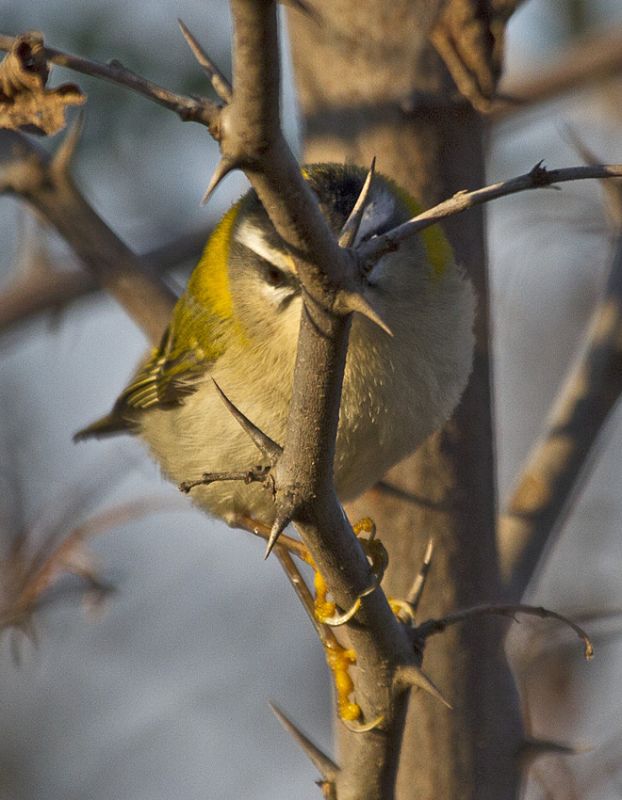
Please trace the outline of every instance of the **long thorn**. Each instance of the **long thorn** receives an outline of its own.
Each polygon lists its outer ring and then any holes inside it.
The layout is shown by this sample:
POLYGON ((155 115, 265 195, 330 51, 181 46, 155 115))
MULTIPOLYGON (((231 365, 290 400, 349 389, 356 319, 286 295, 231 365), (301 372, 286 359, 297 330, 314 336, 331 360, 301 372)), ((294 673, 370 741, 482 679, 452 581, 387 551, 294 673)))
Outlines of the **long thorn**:
POLYGON ((264 457, 269 461, 272 466, 276 463, 282 452, 282 448, 248 419, 229 399, 222 390, 215 380, 212 381, 218 393, 229 411, 258 448, 264 457))
POLYGON ((417 688, 421 689, 439 701, 448 708, 452 709, 451 705, 444 697, 440 691, 431 680, 420 668, 413 664, 398 666, 395 672, 393 683, 395 691, 402 691, 411 688, 417 688))
POLYGON ((268 558, 277 542, 279 537, 291 521, 291 517, 287 514, 283 514, 285 515, 277 516, 272 527, 264 555, 264 559, 268 558))
POLYGON ((379 327, 390 336, 393 337, 393 333, 387 322, 383 319, 379 312, 374 308, 370 301, 359 292, 342 290, 339 294, 338 301, 338 305, 339 309, 347 312, 358 312, 379 327))
POLYGON ((206 53, 196 39, 182 20, 178 17, 178 23, 182 33, 186 41, 197 61, 207 74, 214 89, 221 100, 228 104, 232 101, 233 94, 231 85, 224 75, 206 53))
POLYGON ((342 228, 338 241, 339 246, 344 247, 351 247, 354 243, 359 230, 365 212, 374 175, 376 158, 373 156, 370 167, 356 202, 348 218, 342 228))
POLYGON ((325 781, 333 781, 337 778, 339 771, 339 767, 326 755, 303 733, 299 730, 276 704, 270 701, 270 706, 276 717, 283 727, 292 737, 302 749, 314 765, 318 770, 325 781))
POLYGON ((430 538, 427 544, 422 564, 418 574, 415 579, 406 599, 408 603, 412 606, 413 610, 416 610, 421 599, 429 572, 431 564, 434 548, 433 539, 430 538))
MULTIPOLYGON (((229 526, 243 530, 267 541, 269 537, 271 528, 263 523, 243 515, 233 515, 227 519, 229 526)), ((298 557, 306 563, 308 563, 308 551, 304 544, 298 540, 283 534, 279 537, 279 544, 289 553, 298 557)))
POLYGON ((236 168, 236 165, 232 162, 223 158, 221 158, 216 167, 206 190, 201 200, 201 205, 205 205, 208 201, 215 190, 222 180, 232 171, 236 168))

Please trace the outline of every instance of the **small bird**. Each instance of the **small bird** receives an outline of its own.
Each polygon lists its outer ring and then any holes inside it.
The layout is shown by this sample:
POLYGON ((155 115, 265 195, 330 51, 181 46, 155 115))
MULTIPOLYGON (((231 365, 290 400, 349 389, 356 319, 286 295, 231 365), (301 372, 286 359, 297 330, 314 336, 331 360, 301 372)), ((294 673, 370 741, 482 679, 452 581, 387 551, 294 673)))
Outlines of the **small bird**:
MULTIPOLYGON (((224 404, 215 382, 231 401, 250 420, 278 444, 284 442, 303 297, 294 261, 252 189, 227 212, 210 237, 202 256, 177 304, 160 345, 150 353, 107 416, 77 433, 76 440, 125 432, 141 437, 167 477, 177 483, 200 479, 204 473, 246 471, 261 460, 258 450, 224 404)), ((334 468, 336 490, 342 502, 353 498, 377 481, 386 470, 415 449, 450 416, 460 398, 471 372, 475 301, 471 283, 454 261, 452 252, 438 225, 404 241, 397 250, 383 255, 367 275, 365 291, 392 335, 364 316, 354 314, 344 377, 334 468)), ((303 173, 332 231, 338 236, 361 192, 367 171, 351 165, 319 164, 303 167, 303 173)), ((275 513, 272 496, 262 485, 228 481, 196 486, 191 493, 195 504, 233 525, 242 515, 271 526, 275 513)), ((375 174, 353 247, 393 228, 420 211, 412 199, 392 181, 375 174)))

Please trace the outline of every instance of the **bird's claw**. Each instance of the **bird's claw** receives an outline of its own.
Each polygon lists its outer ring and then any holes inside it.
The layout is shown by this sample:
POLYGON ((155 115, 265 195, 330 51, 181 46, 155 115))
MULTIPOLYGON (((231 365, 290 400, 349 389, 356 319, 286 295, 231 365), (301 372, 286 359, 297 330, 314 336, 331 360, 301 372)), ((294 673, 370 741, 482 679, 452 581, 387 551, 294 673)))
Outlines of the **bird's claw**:
POLYGON ((356 720, 352 721, 341 718, 341 721, 348 730, 354 733, 364 733, 375 729, 381 725, 384 720, 383 715, 379 715, 368 722, 362 723, 356 720))
MULTIPOLYGON (((343 625, 350 621, 355 616, 362 604, 362 599, 372 593, 377 588, 378 584, 375 579, 373 584, 361 592, 349 609, 339 614, 335 613, 329 616, 320 616, 316 615, 319 621, 331 627, 338 627, 343 625)), ((326 605, 335 605, 327 603, 326 605)))

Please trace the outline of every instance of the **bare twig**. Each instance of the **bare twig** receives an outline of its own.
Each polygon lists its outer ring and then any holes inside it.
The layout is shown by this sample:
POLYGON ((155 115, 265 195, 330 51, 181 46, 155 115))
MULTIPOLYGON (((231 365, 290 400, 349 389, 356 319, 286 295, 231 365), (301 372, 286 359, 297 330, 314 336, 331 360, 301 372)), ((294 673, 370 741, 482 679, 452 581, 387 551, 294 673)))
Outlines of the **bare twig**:
POLYGON ((414 630, 415 637, 425 640, 432 635, 444 632, 449 626, 483 616, 496 615, 513 618, 518 614, 525 614, 531 616, 536 616, 543 619, 555 619, 570 627, 584 643, 584 657, 589 661, 594 655, 593 645, 587 633, 578 625, 563 615, 545 608, 521 604, 515 605, 480 605, 450 614, 440 619, 429 620, 417 626, 414 630))
MULTIPOLYGON (((282 455, 275 468, 277 519, 292 518, 339 607, 348 608, 371 583, 370 567, 336 500, 332 476, 335 437, 349 326, 348 321, 326 312, 336 300, 337 289, 359 274, 347 250, 341 249, 328 230, 315 201, 283 139, 278 122, 279 73, 275 4, 264 0, 233 0, 234 33, 234 100, 224 111, 226 135, 221 139, 222 156, 230 162, 241 164, 276 228, 295 256, 297 271, 308 294, 302 316, 292 399, 282 455)), ((368 775, 362 773, 359 747, 345 757, 336 783, 352 796, 368 797, 394 780, 395 738, 399 738, 400 701, 396 703, 389 664, 415 662, 405 629, 395 619, 382 592, 374 591, 364 599, 355 625, 350 624, 348 633, 360 667, 356 695, 366 720, 384 719, 380 729, 361 734, 369 767, 368 775)))
POLYGON ((0 293, 0 333, 22 323, 43 312, 55 311, 66 306, 75 300, 94 292, 99 288, 94 279, 86 273, 79 271, 55 271, 50 269, 43 275, 19 277, 0 293))
POLYGON ((265 483, 269 475, 270 467, 262 466, 258 466, 244 471, 203 473, 200 479, 184 481, 179 484, 180 491, 185 494, 189 494, 193 488, 200 486, 207 486, 213 483, 230 481, 241 482, 248 484, 257 482, 260 483, 265 483))
POLYGON ((551 187, 558 183, 588 179, 622 178, 622 164, 581 166, 549 170, 540 160, 527 174, 471 191, 464 190, 388 232, 369 241, 359 248, 359 256, 365 262, 375 262, 385 253, 395 250, 403 240, 446 218, 463 212, 475 206, 519 192, 537 188, 551 187))
MULTIPOLYGON (((602 180, 600 183, 601 189, 605 196, 605 208, 610 226, 614 231, 622 225, 622 192, 619 181, 602 180)), ((564 129, 564 133, 585 164, 593 166, 599 165, 601 161, 579 136, 571 125, 566 125, 564 129)))
POLYGON ((586 749, 574 747, 564 743, 551 740, 545 740, 527 736, 522 743, 519 749, 517 756, 526 768, 535 760, 542 757, 552 755, 574 755, 586 751, 586 749))
POLYGON ((178 18, 178 23, 183 35, 193 54, 210 79, 213 88, 220 98, 226 103, 231 102, 233 96, 231 85, 224 75, 206 53, 182 20, 178 18))
MULTIPOLYGON (((178 114, 182 120, 198 122, 208 127, 217 139, 220 108, 209 100, 187 97, 164 88, 140 76, 123 66, 120 62, 113 60, 106 65, 87 59, 69 54, 53 48, 45 47, 44 54, 48 62, 71 69, 80 73, 104 79, 118 85, 124 86, 161 105, 178 114)), ((16 38, 0 34, 0 50, 10 50, 16 38)))

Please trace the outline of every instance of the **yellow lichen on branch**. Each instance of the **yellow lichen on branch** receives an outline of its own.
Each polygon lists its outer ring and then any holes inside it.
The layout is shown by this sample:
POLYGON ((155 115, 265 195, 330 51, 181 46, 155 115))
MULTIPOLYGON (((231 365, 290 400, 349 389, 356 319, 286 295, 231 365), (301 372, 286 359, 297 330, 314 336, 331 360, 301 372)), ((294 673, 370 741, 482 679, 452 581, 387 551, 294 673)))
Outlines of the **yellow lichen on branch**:
POLYGON ((75 83, 66 83, 54 88, 45 87, 50 73, 46 58, 43 37, 35 32, 28 32, 16 38, 12 48, 0 64, 0 127, 15 130, 19 130, 46 135, 53 135, 65 127, 65 112, 69 105, 81 105, 86 101, 86 97, 75 83))

